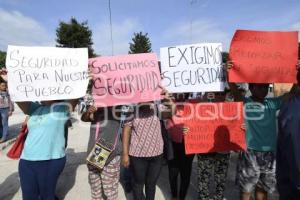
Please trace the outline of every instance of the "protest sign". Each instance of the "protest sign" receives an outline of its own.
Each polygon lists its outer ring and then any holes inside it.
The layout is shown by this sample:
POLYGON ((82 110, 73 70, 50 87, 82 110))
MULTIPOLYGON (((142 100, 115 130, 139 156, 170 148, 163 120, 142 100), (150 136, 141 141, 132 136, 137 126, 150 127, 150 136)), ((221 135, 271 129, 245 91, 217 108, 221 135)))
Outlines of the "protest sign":
POLYGON ((160 49, 161 69, 162 76, 163 80, 163 85, 168 91, 173 93, 192 92, 217 91, 223 91, 224 89, 225 76, 224 71, 222 65, 222 43, 200 43, 198 44, 186 45, 170 47, 165 47, 160 49))
POLYGON ((233 68, 229 71, 229 81, 232 82, 265 83, 296 83, 296 68, 298 57, 298 32, 275 32, 255 31, 237 30, 232 40, 230 50, 230 57, 234 64, 233 68))
POLYGON ((94 58, 89 60, 93 75, 93 96, 97 107, 102 107, 129 104, 133 103, 146 102, 161 99, 160 76, 157 57, 155 53, 146 53, 144 54, 134 54, 117 56, 107 57, 102 57, 94 58))
POLYGON ((8 72, 8 87, 12 100, 17 102, 28 101, 41 101, 52 100, 73 99, 83 97, 86 93, 88 82, 88 52, 87 48, 67 48, 45 47, 34 47, 12 46, 8 46, 6 61, 6 65, 8 72))
MULTIPOLYGON (((246 148, 245 137, 245 133, 241 128, 244 121, 243 102, 210 103, 200 103, 190 102, 184 104, 183 114, 173 116, 174 126, 178 128, 172 130, 181 130, 182 127, 189 127, 188 135, 187 133, 184 138, 186 154, 218 152, 226 152, 232 150, 243 150, 246 148)), ((171 131, 173 127, 169 127, 171 131)))

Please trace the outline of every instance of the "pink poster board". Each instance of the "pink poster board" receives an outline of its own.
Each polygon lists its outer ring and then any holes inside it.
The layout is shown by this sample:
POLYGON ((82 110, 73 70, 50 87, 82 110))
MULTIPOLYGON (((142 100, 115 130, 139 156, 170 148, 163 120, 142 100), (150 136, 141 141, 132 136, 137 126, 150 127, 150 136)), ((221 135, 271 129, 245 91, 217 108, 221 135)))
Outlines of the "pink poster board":
POLYGON ((128 104, 151 101, 161 99, 161 90, 160 85, 161 79, 159 69, 157 56, 153 53, 146 53, 144 54, 135 54, 105 57, 100 57, 89 59, 89 63, 93 76, 93 95, 96 107, 103 107, 128 104))

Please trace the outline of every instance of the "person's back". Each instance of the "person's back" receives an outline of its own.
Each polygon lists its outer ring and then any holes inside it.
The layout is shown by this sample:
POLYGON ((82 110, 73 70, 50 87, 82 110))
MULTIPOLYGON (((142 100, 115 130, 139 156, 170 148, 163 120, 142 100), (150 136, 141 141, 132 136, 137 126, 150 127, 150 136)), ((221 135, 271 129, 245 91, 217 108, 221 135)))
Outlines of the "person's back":
POLYGON ((281 200, 296 200, 300 199, 300 142, 299 144, 300 138, 300 94, 283 106, 280 112, 279 117, 279 129, 277 151, 277 169, 276 174, 277 182, 281 200))

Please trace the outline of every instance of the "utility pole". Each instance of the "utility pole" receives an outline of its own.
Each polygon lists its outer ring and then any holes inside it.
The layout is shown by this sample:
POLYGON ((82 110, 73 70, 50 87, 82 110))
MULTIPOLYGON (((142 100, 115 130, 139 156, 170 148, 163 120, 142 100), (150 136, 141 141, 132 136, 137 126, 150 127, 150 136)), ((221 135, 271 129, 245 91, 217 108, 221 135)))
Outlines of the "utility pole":
POLYGON ((197 3, 197 0, 190 0, 190 32, 189 36, 190 36, 189 40, 191 40, 188 42, 192 42, 193 38, 193 20, 192 11, 193 5, 197 3))
POLYGON ((108 3, 109 14, 110 28, 110 32, 111 46, 111 54, 113 57, 114 53, 114 47, 112 46, 114 46, 113 42, 113 38, 112 23, 111 8, 111 2, 112 1, 108 0, 109 2, 108 1, 109 5, 108 3))

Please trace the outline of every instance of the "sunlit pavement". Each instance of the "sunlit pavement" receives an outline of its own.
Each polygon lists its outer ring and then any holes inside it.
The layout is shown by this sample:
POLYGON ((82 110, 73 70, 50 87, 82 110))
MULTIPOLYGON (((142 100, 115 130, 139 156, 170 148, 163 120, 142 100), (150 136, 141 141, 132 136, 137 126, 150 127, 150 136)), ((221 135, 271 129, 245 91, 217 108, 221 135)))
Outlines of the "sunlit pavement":
MULTIPOLYGON (((57 195, 59 199, 74 200, 86 200, 90 199, 90 189, 88 183, 88 172, 85 163, 86 154, 89 137, 89 123, 82 123, 74 112, 73 117, 73 127, 69 131, 69 136, 67 152, 67 162, 64 171, 59 180, 57 187, 57 195)), ((11 160, 6 157, 6 153, 10 146, 1 151, 1 148, 6 144, 1 144, 0 149, 0 200, 21 200, 22 198, 18 175, 17 171, 18 167, 18 160, 11 160)), ((236 161, 237 157, 234 153, 231 157, 231 161, 226 187, 226 200, 238 200, 238 189, 235 185, 235 181, 236 161)), ((164 166, 157 187, 155 199, 160 200, 170 199, 170 191, 168 181, 168 173, 167 166, 164 166)), ((19 130, 21 124, 25 117, 17 108, 16 111, 10 119, 10 129, 11 137, 15 136, 19 130)), ((196 189, 197 183, 196 160, 195 158, 191 180, 191 183, 186 200, 197 200, 197 195, 196 189)), ((119 199, 122 200, 128 199, 128 200, 132 199, 132 194, 125 194, 123 188, 120 183, 119 188, 119 199)), ((278 200, 277 195, 275 195, 268 199, 278 200)))

